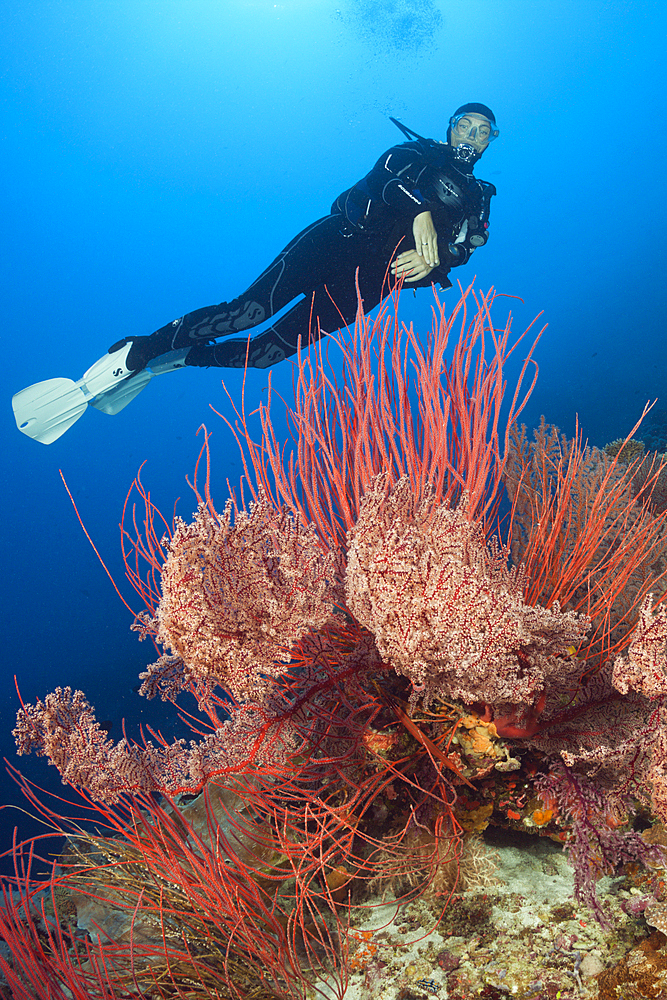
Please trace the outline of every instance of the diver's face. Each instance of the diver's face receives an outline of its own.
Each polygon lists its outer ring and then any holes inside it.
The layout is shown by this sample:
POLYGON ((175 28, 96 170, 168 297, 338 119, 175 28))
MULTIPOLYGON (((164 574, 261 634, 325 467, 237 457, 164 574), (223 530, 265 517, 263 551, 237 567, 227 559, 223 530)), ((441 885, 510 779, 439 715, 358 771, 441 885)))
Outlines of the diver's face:
POLYGON ((478 153, 482 154, 491 141, 492 131, 491 122, 484 116, 473 113, 469 113, 457 118, 451 126, 451 145, 455 148, 463 144, 473 146, 478 153))

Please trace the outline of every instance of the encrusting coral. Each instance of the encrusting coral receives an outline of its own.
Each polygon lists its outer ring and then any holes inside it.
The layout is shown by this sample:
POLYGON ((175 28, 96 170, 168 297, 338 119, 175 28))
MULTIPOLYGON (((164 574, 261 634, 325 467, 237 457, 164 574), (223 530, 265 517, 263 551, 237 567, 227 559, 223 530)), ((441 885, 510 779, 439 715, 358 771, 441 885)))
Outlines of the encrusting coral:
MULTIPOLYGON (((259 410, 263 439, 254 442, 243 411, 231 425, 244 451, 248 509, 231 499, 218 514, 206 486, 192 524, 180 520, 160 539, 156 513, 138 478, 136 486, 146 503, 145 531, 127 549, 128 576, 147 606, 134 626, 167 650, 143 676, 142 693, 171 700, 190 692, 207 722, 192 723, 201 740, 113 744, 80 691, 60 690, 19 711, 15 734, 20 752, 47 755, 66 781, 91 795, 89 816, 102 818, 107 835, 76 831, 90 845, 57 877, 60 884, 102 896, 106 863, 89 860, 97 851, 153 886, 150 902, 136 879, 125 882, 125 908, 138 920, 148 912, 165 941, 132 942, 132 974, 146 996, 172 996, 188 981, 188 996, 249 996, 246 975, 257 963, 267 971, 256 996, 300 996, 328 974, 342 996, 346 981, 346 934, 351 907, 366 903, 371 886, 427 893, 440 912, 455 889, 466 839, 495 822, 567 841, 579 896, 596 909, 594 880, 621 862, 657 863, 663 855, 628 826, 638 808, 667 820, 667 616, 660 603, 665 517, 650 506, 658 467, 635 494, 629 466, 543 425, 531 445, 516 423, 533 385, 521 390, 533 351, 528 351, 508 411, 503 410, 507 360, 519 344, 490 320, 493 294, 476 299, 470 288, 448 316, 436 299, 434 328, 425 345, 386 307, 371 324, 360 310, 352 343, 343 343, 343 388, 332 376, 320 342, 299 356, 290 419, 296 450, 287 464, 271 423, 271 396, 259 410), (199 795, 197 827, 186 796, 199 795), (447 342, 458 323, 461 331, 451 350, 447 342)), ((118 942, 87 943, 90 964, 64 960, 82 946, 61 937, 31 957, 72 992, 120 968, 104 996, 123 996, 128 966, 113 961, 118 942)), ((2 934, 17 943, 32 911, 7 903, 2 934)), ((38 882, 16 874, 28 898, 36 895, 38 882)), ((0 965, 20 988, 21 976, 0 957, 0 965)), ((41 807, 60 829, 67 822, 41 807)))

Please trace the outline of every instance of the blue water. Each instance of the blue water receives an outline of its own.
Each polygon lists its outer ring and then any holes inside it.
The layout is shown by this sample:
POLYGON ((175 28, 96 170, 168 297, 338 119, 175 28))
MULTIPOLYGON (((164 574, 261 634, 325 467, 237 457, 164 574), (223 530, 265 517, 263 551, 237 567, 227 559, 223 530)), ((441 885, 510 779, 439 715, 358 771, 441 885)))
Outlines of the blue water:
MULTIPOLYGON (((170 737, 176 732, 174 713, 136 696, 137 675, 154 656, 129 628, 132 618, 119 601, 79 526, 57 471, 62 469, 89 531, 117 581, 122 582, 118 526, 124 496, 140 464, 156 502, 168 513, 178 495, 185 517, 195 508, 186 481, 200 445, 194 433, 203 421, 213 431, 214 491, 221 503, 241 470, 235 443, 209 404, 231 412, 219 379, 239 398, 240 372, 194 369, 161 377, 116 418, 90 411, 59 441, 46 448, 16 432, 9 397, 24 386, 56 375, 78 378, 113 342, 126 335, 147 334, 186 311, 239 294, 294 234, 327 212, 334 197, 368 171, 382 151, 401 139, 387 116, 397 116, 422 135, 444 138, 448 116, 461 102, 480 101, 494 109, 502 133, 475 170, 499 189, 492 207, 490 241, 456 277, 523 297, 513 305, 518 329, 542 310, 549 327, 537 351, 541 380, 524 416, 532 426, 542 413, 571 435, 578 417, 590 440, 599 444, 627 433, 648 398, 665 407, 665 158, 664 55, 667 13, 664 3, 632 0, 336 0, 97 0, 4 0, 0 12, 2 324, 3 513, 1 752, 41 784, 61 792, 58 776, 41 759, 16 757, 11 734, 17 703, 14 674, 26 702, 66 683, 84 690, 119 739, 123 717, 132 736, 148 721, 170 737)), ((417 326, 429 323, 430 291, 405 295, 401 312, 417 326)), ((0 812, 0 844, 7 845, 15 822, 23 835, 37 830, 21 813, 0 812)), ((267 372, 251 372, 247 384, 249 409, 266 394, 267 372)), ((272 370, 276 386, 290 388, 288 362, 272 370)), ((2 777, 2 801, 22 802, 12 783, 2 777)))

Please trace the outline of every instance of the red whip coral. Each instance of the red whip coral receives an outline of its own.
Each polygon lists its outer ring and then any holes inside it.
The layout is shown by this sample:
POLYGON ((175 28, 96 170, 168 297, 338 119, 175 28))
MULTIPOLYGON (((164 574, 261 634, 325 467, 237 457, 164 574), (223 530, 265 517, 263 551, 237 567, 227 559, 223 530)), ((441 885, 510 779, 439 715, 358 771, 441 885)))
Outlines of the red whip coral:
POLYGON ((664 573, 665 515, 655 515, 650 499, 663 467, 657 462, 638 493, 633 483, 638 462, 626 466, 584 442, 579 428, 571 441, 543 419, 530 444, 523 429, 512 431, 503 480, 512 503, 510 546, 513 562, 524 566, 524 595, 528 603, 551 606, 553 602, 588 615, 593 623, 590 637, 582 653, 589 667, 600 664, 627 645, 641 604, 650 588, 657 588, 664 573))
POLYGON ((229 398, 237 417, 235 426, 223 415, 250 459, 245 466, 248 485, 256 498, 262 492, 277 507, 284 503, 291 509, 300 511, 329 547, 344 549, 347 531, 355 525, 361 500, 377 475, 386 474, 390 485, 407 475, 417 499, 425 489, 434 491, 437 500, 455 505, 464 491, 467 495, 466 518, 482 523, 486 532, 493 533, 503 472, 509 454, 511 433, 534 387, 537 371, 532 355, 542 331, 537 334, 522 363, 509 407, 505 398, 508 362, 532 327, 513 339, 511 313, 502 329, 495 326, 490 312, 497 296, 494 290, 477 297, 471 284, 449 312, 434 294, 433 327, 423 342, 412 328, 399 323, 393 301, 388 300, 372 323, 359 308, 352 342, 342 341, 343 371, 340 379, 329 369, 322 339, 298 356, 294 404, 286 410, 296 451, 285 461, 285 443, 277 439, 271 420, 272 397, 270 372, 268 399, 257 408, 263 432, 260 444, 253 440, 244 409, 229 398), (523 387, 530 366, 535 365, 533 383, 523 387))

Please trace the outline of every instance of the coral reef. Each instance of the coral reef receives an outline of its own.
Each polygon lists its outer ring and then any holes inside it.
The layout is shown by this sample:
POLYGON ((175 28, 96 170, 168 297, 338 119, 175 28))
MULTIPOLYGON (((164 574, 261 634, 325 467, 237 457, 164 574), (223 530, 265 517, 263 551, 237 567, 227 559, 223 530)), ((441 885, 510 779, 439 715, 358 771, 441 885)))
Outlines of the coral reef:
MULTIPOLYGON (((243 450, 248 507, 231 498, 219 514, 205 482, 192 523, 177 519, 162 538, 160 520, 138 478, 135 485, 147 504, 142 537, 124 531, 128 577, 146 604, 134 627, 165 650, 143 676, 142 693, 175 702, 188 693, 196 699, 195 740, 111 742, 82 693, 62 688, 19 710, 15 732, 19 753, 38 752, 59 768, 64 782, 81 788, 86 811, 78 820, 61 817, 24 781, 25 794, 56 831, 69 831, 69 848, 49 874, 34 875, 35 846, 15 845, 16 878, 6 883, 1 932, 14 958, 0 964, 17 997, 99 994, 112 1000, 136 989, 147 997, 296 997, 344 994, 350 975, 368 964, 367 989, 380 991, 383 969, 362 924, 376 891, 428 927, 474 925, 481 942, 491 925, 495 896, 461 892, 478 882, 493 890, 492 867, 477 838, 491 826, 564 844, 573 869, 573 892, 601 928, 623 924, 597 894, 599 880, 623 870, 646 872, 645 918, 663 922, 662 843, 640 833, 657 818, 667 822, 667 616, 662 605, 665 518, 650 501, 657 473, 633 489, 637 464, 567 439, 543 422, 531 443, 516 423, 533 385, 524 386, 533 351, 528 349, 509 407, 503 406, 508 358, 521 341, 491 322, 492 294, 476 298, 469 288, 448 315, 436 298, 433 330, 424 342, 398 322, 391 303, 371 323, 360 313, 351 343, 342 343, 344 375, 333 378, 320 340, 297 360, 294 405, 287 411, 296 449, 288 462, 271 424, 271 390, 259 410, 263 438, 254 442, 243 410, 231 425, 243 450), (56 885, 78 917, 67 933, 56 885), (27 987, 29 962, 43 970, 42 981, 27 987), (48 889, 58 918, 49 922, 43 900, 48 889)), ((537 997, 529 970, 522 969, 514 994, 537 997)), ((440 971, 455 960, 441 949, 440 971)))

